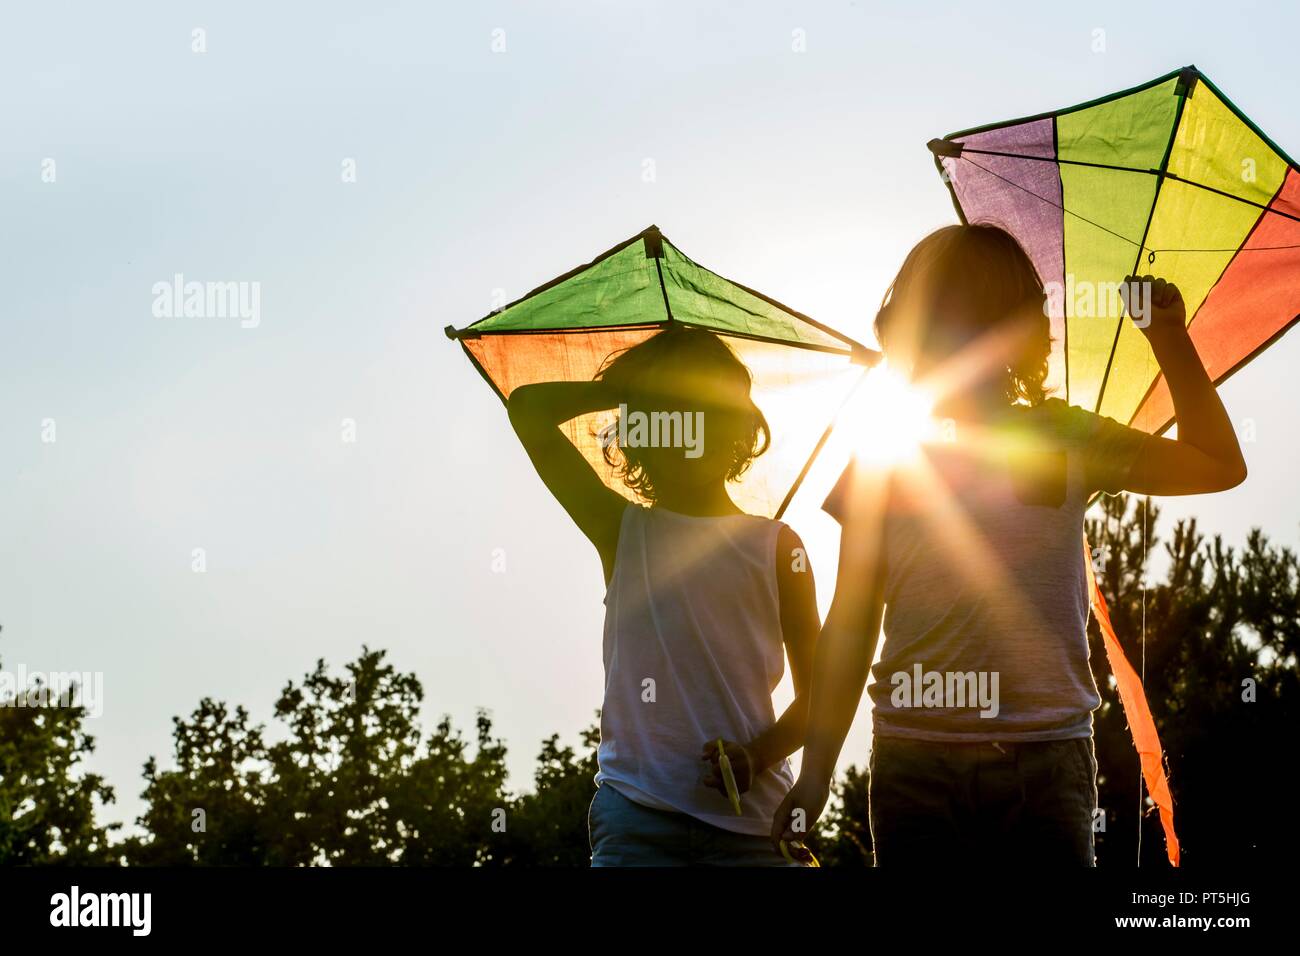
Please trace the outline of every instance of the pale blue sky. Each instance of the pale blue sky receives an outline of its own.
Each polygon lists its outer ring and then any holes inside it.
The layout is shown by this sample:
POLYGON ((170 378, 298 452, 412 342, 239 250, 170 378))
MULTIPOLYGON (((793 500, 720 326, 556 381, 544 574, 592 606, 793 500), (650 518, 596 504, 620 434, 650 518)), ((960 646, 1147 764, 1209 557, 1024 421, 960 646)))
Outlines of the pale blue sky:
MULTIPOLYGON (((91 723, 99 747, 93 763, 119 790, 110 819, 138 814, 141 763, 169 753, 170 720, 207 695, 248 705, 264 719, 278 689, 322 656, 339 666, 369 642, 425 683, 427 723, 449 711, 463 728, 486 705, 512 749, 513 785, 527 787, 538 742, 555 730, 572 740, 600 702, 601 579, 597 559, 533 476, 495 400, 441 328, 483 316, 498 288, 512 298, 655 222, 693 259, 861 338, 887 281, 914 240, 954 216, 923 144, 954 129, 1080 102, 1194 62, 1285 148, 1300 152, 1300 119, 1291 67, 1300 17, 1294 4, 1059 4, 626 3, 358 4, 173 3, 29 4, 6 9, 0 34, 0 184, 4 197, 4 347, 0 352, 0 623, 3 666, 104 672, 105 714, 91 723), (261 325, 245 330, 235 318, 154 318, 151 287, 178 272, 190 279, 261 283, 261 325), (192 549, 207 549, 207 574, 191 572, 192 549), (356 444, 339 440, 343 418, 356 419, 356 444), (206 29, 207 53, 192 53, 192 29, 206 29), (491 572, 492 549, 505 548, 507 573, 491 572), (41 442, 42 420, 56 421, 57 442, 41 442), (792 52, 793 30, 806 31, 807 53, 792 52), (340 182, 347 158, 356 160, 357 182, 340 182), (491 51, 495 29, 504 30, 506 52, 491 51), (54 159, 55 182, 41 181, 44 160, 54 159), (655 161, 656 182, 642 181, 644 160, 655 161)), ((1300 358, 1300 332, 1255 362, 1223 391, 1235 420, 1254 419, 1250 482, 1227 495, 1168 503, 1165 515, 1193 514, 1235 544, 1256 524, 1284 543, 1297 544, 1294 366, 1300 358)), ((833 584, 835 531, 807 497, 789 518, 810 542, 825 604, 833 584)), ((862 762, 869 737, 860 720, 844 759, 862 762)))

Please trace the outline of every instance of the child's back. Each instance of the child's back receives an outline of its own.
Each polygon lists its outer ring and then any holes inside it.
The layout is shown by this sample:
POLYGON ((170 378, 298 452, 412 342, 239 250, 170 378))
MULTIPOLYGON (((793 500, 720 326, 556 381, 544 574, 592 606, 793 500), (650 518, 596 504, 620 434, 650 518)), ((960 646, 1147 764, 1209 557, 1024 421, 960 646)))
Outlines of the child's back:
POLYGON ((601 721, 598 784, 611 785, 625 796, 648 807, 682 813, 724 829, 754 835, 768 834, 772 815, 794 780, 785 760, 759 774, 742 802, 743 816, 736 816, 722 794, 701 784, 700 743, 713 735, 739 741, 750 741, 776 722, 771 695, 784 673, 784 654, 776 566, 780 522, 748 515, 695 516, 630 504, 625 510, 606 605, 604 637, 605 695, 601 721))
POLYGON ((1100 702, 1088 663, 1086 585, 1082 537, 1085 502, 1097 490, 1189 495, 1228 488, 1244 480, 1245 468, 1232 426, 1186 332, 1186 312, 1177 288, 1148 276, 1140 284, 1151 293, 1140 323, 1171 390, 1179 424, 1179 440, 1158 439, 1045 396, 1051 339, 1045 290, 1031 260, 1010 234, 992 225, 947 226, 921 241, 908 256, 877 315, 876 331, 888 360, 939 395, 938 412, 955 424, 951 445, 932 445, 904 470, 860 464, 847 471, 826 506, 842 523, 840 571, 834 601, 819 643, 802 774, 776 815, 775 830, 787 833, 796 808, 814 819, 826 803, 835 759, 852 720, 880 630, 886 636, 873 690, 874 732, 870 768, 870 816, 877 863, 931 866, 976 858, 1045 865, 1092 865, 1097 794, 1091 713, 1100 702))
POLYGON ((766 836, 772 813, 793 782, 785 758, 803 742, 807 679, 819 623, 813 583, 797 536, 780 522, 743 514, 727 494, 727 482, 739 477, 768 443, 768 425, 750 396, 751 374, 721 339, 709 332, 674 326, 609 360, 595 381, 523 386, 509 397, 510 416, 539 473, 600 554, 607 584, 604 659, 606 675, 597 792, 588 815, 594 865, 783 865, 783 859, 766 836), (626 486, 654 507, 632 504, 606 486, 556 426, 581 414, 616 407, 619 421, 603 433, 606 459, 626 486), (797 698, 778 720, 770 696, 783 674, 783 649, 788 653, 797 698), (635 422, 680 421, 682 442, 641 441, 635 422))
MULTIPOLYGON (((1087 502, 1098 490, 1113 490, 1116 476, 1125 475, 1138 450, 1137 434, 1054 398, 1035 406, 1012 406, 999 422, 984 424, 971 439, 958 424, 951 442, 926 445, 920 465, 895 474, 889 483, 881 528, 885 638, 871 689, 875 735, 955 742, 1059 740, 1092 736, 1092 712, 1100 703, 1090 666, 1086 633, 1088 598, 1080 531, 1087 502)), ((840 519, 855 475, 850 470, 827 501, 827 510, 840 519)))

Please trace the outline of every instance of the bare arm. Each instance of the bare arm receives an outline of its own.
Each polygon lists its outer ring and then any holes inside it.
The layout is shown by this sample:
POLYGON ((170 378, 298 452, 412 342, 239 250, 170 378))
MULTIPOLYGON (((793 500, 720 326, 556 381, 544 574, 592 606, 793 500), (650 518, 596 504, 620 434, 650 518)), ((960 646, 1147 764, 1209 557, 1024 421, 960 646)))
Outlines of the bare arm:
POLYGON ((761 770, 774 765, 804 745, 815 650, 822 625, 817 607, 815 581, 802 540, 792 529, 784 526, 778 539, 777 567, 782 633, 790 665, 795 698, 774 725, 750 744, 761 770))
POLYGON ((803 761, 799 779, 773 818, 772 840, 803 839, 825 807, 835 765, 859 704, 877 644, 883 611, 883 556, 881 532, 886 477, 878 472, 863 475, 850 498, 850 505, 842 529, 839 566, 835 595, 816 648, 803 761))
MULTIPOLYGON (((748 790, 759 773, 778 763, 803 745, 806 731, 807 711, 815 648, 821 625, 812 570, 802 541, 792 529, 783 526, 777 538, 776 566, 782 635, 790 666, 796 696, 776 722, 749 742, 739 744, 723 741, 741 792, 748 790)), ((725 792, 717 755, 716 739, 704 742, 703 756, 713 764, 704 780, 706 785, 725 792)))
POLYGON ((511 393, 508 403, 510 421, 543 482, 599 552, 607 582, 612 571, 621 519, 627 500, 606 486, 581 453, 560 429, 561 425, 580 415, 613 407, 615 403, 602 382, 555 382, 520 386, 511 393))
POLYGON ((1247 469, 1233 425, 1186 329, 1186 308, 1177 286, 1148 275, 1137 279, 1130 276, 1126 283, 1150 283, 1150 316, 1142 308, 1130 309, 1141 324, 1167 383, 1174 406, 1178 432, 1178 439, 1152 438, 1145 441, 1131 469, 1123 490, 1144 494, 1183 495, 1222 491, 1240 484, 1246 478, 1247 469))
POLYGON ((807 736, 801 774, 829 783, 845 739, 857 711, 875 651, 883 613, 883 594, 880 578, 879 528, 867 525, 865 514, 857 521, 850 520, 843 529, 836 593, 821 635, 814 664, 807 736))

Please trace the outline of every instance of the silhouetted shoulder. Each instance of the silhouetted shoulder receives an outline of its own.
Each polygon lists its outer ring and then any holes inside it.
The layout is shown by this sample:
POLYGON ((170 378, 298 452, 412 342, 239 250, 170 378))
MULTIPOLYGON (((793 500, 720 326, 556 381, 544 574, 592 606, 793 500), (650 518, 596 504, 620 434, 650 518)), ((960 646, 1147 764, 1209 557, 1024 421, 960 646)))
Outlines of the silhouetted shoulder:
POLYGON ((1072 405, 1058 398, 1048 398, 1030 412, 1038 426, 1052 437, 1068 444, 1084 444, 1090 439, 1097 427, 1100 417, 1078 406, 1072 405))
POLYGON ((1089 492, 1098 490, 1113 494, 1121 490, 1143 445, 1150 437, 1146 433, 1123 424, 1112 418, 1095 413, 1052 397, 1033 410, 1038 413, 1040 426, 1082 456, 1089 492))

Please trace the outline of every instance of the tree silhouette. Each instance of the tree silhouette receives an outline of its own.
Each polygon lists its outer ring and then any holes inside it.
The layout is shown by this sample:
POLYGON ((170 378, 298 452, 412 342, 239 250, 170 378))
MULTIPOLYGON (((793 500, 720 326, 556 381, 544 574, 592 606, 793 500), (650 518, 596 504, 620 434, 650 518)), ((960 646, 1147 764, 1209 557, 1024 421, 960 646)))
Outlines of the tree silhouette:
POLYGON ((146 835, 125 842, 124 857, 135 864, 340 865, 470 865, 490 859, 493 812, 506 808, 504 746, 492 738, 488 715, 478 715, 476 751, 471 758, 468 745, 444 717, 423 747, 417 720, 423 693, 418 680, 384 662, 384 652, 365 649, 341 676, 331 676, 322 660, 300 684, 288 683, 276 703, 274 714, 288 734, 268 745, 264 727, 250 725, 247 711, 204 699, 189 720, 174 720, 174 767, 161 772, 153 758, 145 766, 147 811, 138 820, 146 835))
POLYGON ((0 695, 0 865, 68 864, 73 865, 96 865, 110 862, 109 833, 119 825, 100 826, 95 820, 95 803, 111 804, 115 795, 99 774, 80 772, 79 763, 94 750, 94 740, 82 727, 88 713, 76 701, 75 688, 56 699, 49 684, 39 684, 0 695))
MULTIPOLYGON (((595 790, 597 726, 583 729, 576 749, 553 735, 542 742, 530 792, 508 791, 504 744, 493 736, 490 715, 480 710, 469 740, 444 716, 427 735, 420 730, 421 684, 386 662, 384 652, 363 647, 358 658, 333 675, 322 660, 299 683, 288 682, 275 701, 273 730, 253 722, 247 709, 204 698, 188 718, 174 718, 170 765, 146 761, 140 834, 110 845, 111 830, 95 822, 96 805, 113 802, 112 788, 79 765, 95 746, 83 725, 87 713, 70 695, 57 701, 42 687, 0 702, 0 864, 279 865, 587 866, 587 809, 595 790)), ((1298 841, 1287 811, 1296 791, 1286 770, 1300 711, 1300 566, 1294 553, 1253 530, 1239 552, 1199 533, 1195 521, 1178 522, 1162 550, 1169 567, 1160 583, 1142 581, 1156 547, 1157 508, 1110 497, 1087 526, 1113 622, 1128 659, 1145 672, 1146 693, 1164 743, 1186 866, 1248 865, 1292 851, 1298 841)), ((1106 829, 1098 834, 1098 865, 1127 869, 1138 859, 1138 763, 1094 621, 1089 630, 1092 658, 1103 701, 1095 717, 1100 799, 1106 829)), ((832 804, 808 840, 825 866, 871 865, 867 770, 850 767, 834 787, 832 804)), ((1162 865, 1164 836, 1148 801, 1141 819, 1143 864, 1162 865)))
POLYGON ((492 863, 507 866, 587 866, 591 862, 587 823, 588 808, 595 793, 596 749, 599 739, 599 728, 593 724, 582 731, 581 738, 582 754, 560 744, 557 734, 543 742, 534 779, 535 791, 520 796, 513 801, 504 838, 493 843, 492 863))
POLYGON ((869 867, 874 865, 873 843, 870 835, 868 809, 869 770, 849 765, 841 779, 833 782, 831 804, 818 822, 817 828, 808 842, 822 866, 869 867))
POLYGON ((204 698, 188 721, 173 717, 174 768, 162 771, 152 756, 144 765, 146 811, 137 822, 149 835, 127 839, 120 848, 125 860, 138 865, 260 865, 284 861, 277 856, 283 834, 274 829, 265 771, 265 751, 261 727, 250 725, 248 712, 241 706, 230 712, 224 704, 204 698))
MULTIPOLYGON (((1284 784, 1282 759, 1293 747, 1300 702, 1297 650, 1300 645, 1300 569, 1291 549, 1274 547, 1260 531, 1252 530, 1241 553, 1224 546, 1219 536, 1207 542, 1194 520, 1178 522, 1163 550, 1170 566, 1163 582, 1146 581, 1144 630, 1144 574, 1157 541, 1154 530, 1160 512, 1153 506, 1143 520, 1146 503, 1104 498, 1101 516, 1088 522, 1088 534, 1101 568, 1100 581, 1118 637, 1130 661, 1142 672, 1145 653, 1145 688, 1164 745, 1184 862, 1189 867, 1229 864, 1249 865, 1296 843, 1295 829, 1284 814, 1270 820, 1269 807, 1288 805, 1295 784, 1284 784)), ((1129 867, 1138 860, 1138 763, 1094 620, 1090 626, 1091 654, 1104 703, 1096 716, 1100 803, 1106 814, 1106 832, 1098 834, 1099 865, 1129 867)), ((1158 864, 1164 855, 1164 835, 1147 799, 1142 820, 1142 863, 1158 864)))

